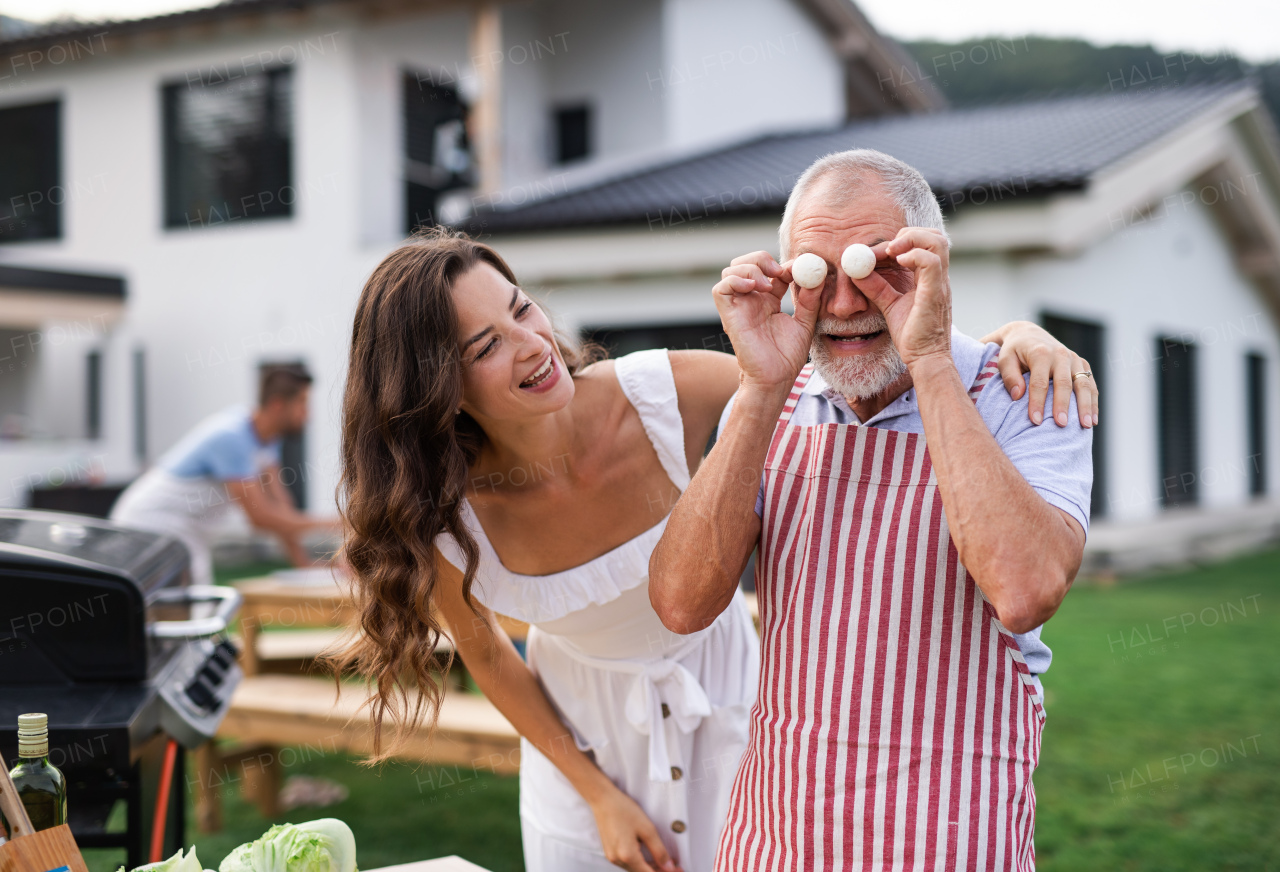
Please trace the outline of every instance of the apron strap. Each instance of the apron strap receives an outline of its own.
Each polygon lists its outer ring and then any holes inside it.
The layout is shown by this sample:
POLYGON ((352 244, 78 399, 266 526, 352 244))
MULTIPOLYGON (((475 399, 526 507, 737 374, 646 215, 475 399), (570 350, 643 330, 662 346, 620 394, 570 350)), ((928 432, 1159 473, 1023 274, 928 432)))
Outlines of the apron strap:
POLYGON ((797 404, 803 389, 811 377, 814 370, 813 362, 809 362, 802 368, 795 381, 778 420, 779 425, 785 425, 789 420, 797 404))
POLYGON ((973 383, 970 387, 968 393, 972 401, 976 404, 981 393, 986 386, 998 373, 998 365, 995 359, 988 363, 979 371, 978 375, 973 383))

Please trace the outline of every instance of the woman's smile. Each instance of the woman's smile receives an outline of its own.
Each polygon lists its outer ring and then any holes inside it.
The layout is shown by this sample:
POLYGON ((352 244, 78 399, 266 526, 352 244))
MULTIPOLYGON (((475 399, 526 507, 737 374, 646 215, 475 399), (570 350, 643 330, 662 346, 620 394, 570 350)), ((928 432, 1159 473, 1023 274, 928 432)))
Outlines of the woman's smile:
POLYGON ((523 390, 540 393, 551 389, 559 380, 561 369, 553 352, 548 352, 547 357, 529 377, 520 383, 519 387, 523 390))

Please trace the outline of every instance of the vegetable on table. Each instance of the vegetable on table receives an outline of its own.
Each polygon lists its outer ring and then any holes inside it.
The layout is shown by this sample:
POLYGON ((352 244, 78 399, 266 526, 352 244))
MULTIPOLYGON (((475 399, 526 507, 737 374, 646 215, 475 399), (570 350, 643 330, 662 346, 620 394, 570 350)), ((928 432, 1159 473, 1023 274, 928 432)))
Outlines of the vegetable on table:
MULTIPOLYGON (((354 834, 346 823, 333 817, 296 824, 275 824, 256 840, 237 846, 219 865, 218 872, 357 872, 354 834)), ((131 872, 213 872, 202 868, 193 846, 185 855, 181 849, 172 857, 163 861, 134 868, 131 872)), ((116 872, 125 872, 123 866, 116 872)))

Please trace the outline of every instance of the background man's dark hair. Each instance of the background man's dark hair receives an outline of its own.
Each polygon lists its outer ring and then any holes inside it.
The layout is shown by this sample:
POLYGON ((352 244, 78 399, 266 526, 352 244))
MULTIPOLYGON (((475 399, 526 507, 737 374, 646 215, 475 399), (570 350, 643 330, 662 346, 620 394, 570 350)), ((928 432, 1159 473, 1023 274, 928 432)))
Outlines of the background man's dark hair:
POLYGON ((260 369, 259 394, 259 406, 264 407, 274 398, 279 397, 290 402, 313 383, 313 379, 303 363, 281 363, 279 364, 264 364, 260 369))

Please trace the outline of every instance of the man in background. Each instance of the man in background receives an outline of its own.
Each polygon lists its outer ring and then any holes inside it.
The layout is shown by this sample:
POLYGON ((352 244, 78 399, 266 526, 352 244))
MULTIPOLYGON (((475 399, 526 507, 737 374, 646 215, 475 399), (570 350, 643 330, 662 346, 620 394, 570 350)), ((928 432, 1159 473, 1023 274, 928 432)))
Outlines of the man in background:
POLYGON ((213 584, 211 540, 233 502, 241 506, 253 527, 274 533, 296 567, 314 563, 300 541, 305 533, 319 529, 337 529, 340 520, 313 518, 297 510, 281 479, 281 446, 283 437, 300 434, 307 424, 309 389, 313 379, 300 363, 263 366, 260 377, 258 405, 255 410, 238 404, 204 419, 121 494, 109 517, 121 525, 174 535, 186 544, 191 554, 191 583, 213 584))

